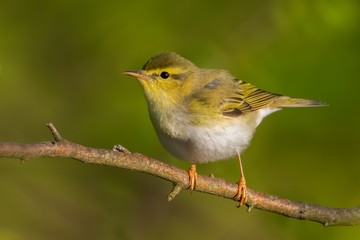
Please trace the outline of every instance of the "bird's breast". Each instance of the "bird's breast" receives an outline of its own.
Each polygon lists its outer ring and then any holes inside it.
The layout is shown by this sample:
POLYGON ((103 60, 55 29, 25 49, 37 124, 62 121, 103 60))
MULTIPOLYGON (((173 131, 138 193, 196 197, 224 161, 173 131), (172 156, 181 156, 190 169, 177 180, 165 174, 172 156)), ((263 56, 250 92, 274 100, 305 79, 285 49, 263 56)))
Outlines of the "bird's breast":
POLYGON ((176 157, 192 163, 203 163, 225 159, 229 158, 241 152, 247 148, 253 135, 255 128, 252 124, 248 124, 248 122, 241 119, 234 119, 234 121, 228 124, 220 124, 209 127, 205 127, 190 125, 186 125, 183 130, 186 131, 186 138, 177 138, 166 133, 166 132, 157 130, 157 134, 160 141, 166 150, 176 157))

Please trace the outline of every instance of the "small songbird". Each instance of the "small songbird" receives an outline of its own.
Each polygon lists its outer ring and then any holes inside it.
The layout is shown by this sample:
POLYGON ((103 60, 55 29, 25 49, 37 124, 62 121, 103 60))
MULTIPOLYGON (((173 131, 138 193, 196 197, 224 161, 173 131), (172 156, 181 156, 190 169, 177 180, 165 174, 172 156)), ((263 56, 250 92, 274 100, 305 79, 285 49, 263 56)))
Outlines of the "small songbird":
POLYGON ((293 98, 272 93, 259 89, 249 83, 245 82, 234 77, 227 70, 205 69, 200 69, 191 62, 175 53, 166 52, 157 55, 148 60, 140 71, 130 71, 123 74, 138 78, 144 91, 147 102, 150 117, 158 137, 164 148, 176 157, 192 163, 189 172, 190 189, 193 190, 196 186, 197 181, 196 164, 222 160, 238 155, 240 169, 240 180, 238 184, 238 191, 234 198, 240 202, 240 207, 246 199, 246 184, 241 161, 240 153, 248 147, 256 128, 267 115, 287 107, 301 107, 320 106, 324 104, 315 101, 297 98, 293 98))

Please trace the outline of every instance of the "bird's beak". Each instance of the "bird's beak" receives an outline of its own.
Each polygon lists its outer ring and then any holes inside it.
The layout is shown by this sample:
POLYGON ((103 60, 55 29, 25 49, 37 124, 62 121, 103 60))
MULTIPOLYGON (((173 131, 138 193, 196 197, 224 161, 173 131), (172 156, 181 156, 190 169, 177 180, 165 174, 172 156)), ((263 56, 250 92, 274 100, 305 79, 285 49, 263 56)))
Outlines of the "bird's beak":
POLYGON ((148 76, 142 71, 126 71, 128 72, 124 72, 124 74, 130 76, 138 78, 140 80, 148 80, 148 76))

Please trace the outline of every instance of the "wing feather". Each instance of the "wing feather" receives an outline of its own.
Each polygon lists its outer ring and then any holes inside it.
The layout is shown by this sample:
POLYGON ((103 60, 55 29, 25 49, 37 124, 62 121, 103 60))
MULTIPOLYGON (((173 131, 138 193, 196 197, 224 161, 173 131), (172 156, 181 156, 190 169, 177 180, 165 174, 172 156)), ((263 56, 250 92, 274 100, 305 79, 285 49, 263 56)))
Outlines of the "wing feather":
POLYGON ((224 116, 231 117, 235 117, 269 106, 273 101, 282 95, 272 93, 259 89, 252 85, 243 81, 239 81, 237 88, 231 93, 229 97, 225 97, 221 105, 221 111, 224 116), (233 112, 239 113, 238 115, 234 115, 233 112))
POLYGON ((205 83, 203 88, 202 88, 187 99, 188 103, 188 110, 192 116, 190 122, 193 124, 203 124, 206 122, 210 122, 217 118, 235 118, 268 106, 277 98, 281 95, 271 93, 257 88, 250 84, 227 76, 222 78, 218 77, 211 81, 205 83))

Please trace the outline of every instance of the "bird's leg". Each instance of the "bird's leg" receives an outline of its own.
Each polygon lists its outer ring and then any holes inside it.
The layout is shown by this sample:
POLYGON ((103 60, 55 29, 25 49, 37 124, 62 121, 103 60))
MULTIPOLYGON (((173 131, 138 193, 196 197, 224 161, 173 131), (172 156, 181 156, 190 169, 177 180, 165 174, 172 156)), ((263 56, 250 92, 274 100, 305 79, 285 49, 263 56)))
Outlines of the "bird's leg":
POLYGON ((238 152, 238 157, 240 169, 241 177, 239 182, 238 183, 238 191, 235 197, 235 199, 239 200, 239 205, 237 207, 239 208, 243 203, 246 199, 247 195, 246 197, 247 190, 245 178, 243 172, 243 171, 240 155, 238 152))
POLYGON ((191 193, 195 187, 197 183, 197 179, 196 164, 192 164, 189 169, 188 173, 189 175, 190 187, 191 193))

